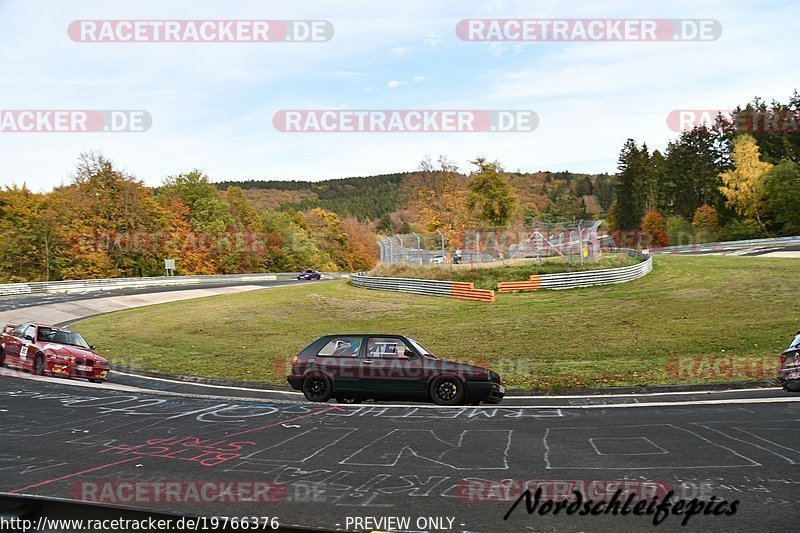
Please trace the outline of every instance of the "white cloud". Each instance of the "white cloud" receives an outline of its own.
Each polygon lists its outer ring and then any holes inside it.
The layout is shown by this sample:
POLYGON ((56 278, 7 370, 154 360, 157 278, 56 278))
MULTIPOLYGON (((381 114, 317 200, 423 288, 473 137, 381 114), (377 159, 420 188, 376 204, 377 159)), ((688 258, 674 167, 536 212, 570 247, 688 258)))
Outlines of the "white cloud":
POLYGON ((632 0, 541 2, 533 9, 529 0, 490 1, 468 5, 456 0, 405 0, 400 4, 358 0, 311 0, 295 5, 248 0, 228 4, 210 0, 117 0, 80 0, 70 4, 51 1, 44 12, 36 2, 0 2, 0 57, 5 75, 0 86, 0 106, 4 109, 146 109, 154 118, 152 130, 137 134, 0 134, 0 185, 27 180, 34 190, 44 190, 70 178, 79 152, 96 148, 150 184, 158 184, 164 176, 200 167, 216 179, 341 177, 413 169, 425 153, 447 153, 464 167, 477 153, 500 159, 507 168, 612 171, 622 142, 631 136, 657 149, 676 135, 666 127, 665 116, 673 109, 727 108, 758 96, 785 101, 797 85, 795 50, 800 49, 800 36, 792 22, 800 17, 799 4, 781 0, 764 0, 757 4, 712 0, 700 4, 687 0, 648 5, 632 0), (560 17, 585 18, 604 17, 717 18, 723 25, 723 38, 711 43, 467 43, 455 38, 455 22, 465 17, 560 17), (272 129, 272 117, 278 109, 332 109, 347 108, 533 109, 540 115, 541 127, 531 134, 313 134, 281 134, 272 129), (255 17, 277 19, 322 19, 334 22, 336 36, 328 43, 279 44, 73 44, 66 36, 67 25, 76 18, 243 19, 255 17), (387 70, 387 58, 411 58, 415 61, 391 62, 410 68, 387 70), (406 84, 408 90, 387 90, 406 84))
POLYGON ((413 82, 416 83, 418 83, 426 80, 425 76, 417 75, 416 74, 413 78, 413 82))
POLYGON ((394 47, 390 49, 390 53, 397 58, 406 58, 410 56, 411 52, 411 47, 407 46, 402 46, 398 47, 394 47))
POLYGON ((440 45, 443 41, 443 40, 440 34, 436 32, 431 32, 423 41, 424 44, 431 47, 435 47, 440 45))

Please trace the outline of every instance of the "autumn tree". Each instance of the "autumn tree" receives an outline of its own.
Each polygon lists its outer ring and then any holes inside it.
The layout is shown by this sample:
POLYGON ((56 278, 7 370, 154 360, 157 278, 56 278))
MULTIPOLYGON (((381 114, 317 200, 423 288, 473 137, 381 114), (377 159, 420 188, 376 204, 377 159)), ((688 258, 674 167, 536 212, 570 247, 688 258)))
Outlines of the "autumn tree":
POLYGON ((339 269, 350 270, 349 255, 349 236, 341 229, 341 220, 335 213, 327 211, 321 208, 315 208, 302 214, 304 226, 309 235, 310 240, 315 244, 319 251, 313 260, 320 268, 334 270, 339 269))
POLYGON ((320 250, 310 239, 305 229, 301 214, 295 211, 280 211, 268 210, 261 213, 262 224, 266 235, 266 244, 267 248, 265 268, 268 271, 283 271, 300 270, 308 268, 322 268, 322 260, 320 250))
MULTIPOLYGON (((0 188, 0 282, 163 275, 163 258, 175 258, 178 275, 253 272, 281 272, 311 268, 346 271, 368 269, 375 262, 377 254, 373 224, 361 222, 353 217, 343 221, 335 213, 322 209, 276 211, 270 208, 256 207, 242 188, 230 183, 222 192, 203 172, 195 171, 166 178, 162 186, 154 190, 97 152, 81 155, 71 182, 48 193, 38 195, 23 185, 0 188)), ((385 213, 390 224, 399 227, 414 219, 410 211, 385 213)), ((337 184, 339 195, 352 186, 351 181, 337 184)), ((367 191, 378 195, 383 189, 373 181, 367 191)), ((398 176, 389 176, 394 182, 388 191, 397 190, 398 176)))
POLYGON ((257 271, 261 269, 266 249, 266 236, 263 231, 262 221, 257 211, 249 201, 244 190, 236 186, 229 186, 223 195, 224 200, 228 207, 231 222, 226 235, 222 242, 222 247, 218 261, 218 267, 222 265, 225 273, 241 273, 257 271))
POLYGON ((669 238, 667 230, 667 226, 665 220, 661 214, 654 210, 649 210, 644 216, 641 222, 644 240, 650 247, 657 248, 669 245, 669 238))
POLYGON ((52 243, 54 228, 52 223, 42 217, 42 210, 47 198, 43 195, 32 193, 24 184, 20 186, 9 186, 0 191, 0 279, 6 282, 49 279, 52 243))
MULTIPOLYGON (((185 235, 186 240, 182 245, 184 249, 202 257, 200 263, 209 262, 214 265, 215 273, 237 273, 241 271, 233 265, 237 259, 232 251, 235 237, 229 234, 234 225, 234 220, 229 205, 216 187, 210 181, 207 175, 198 170, 165 178, 158 192, 159 199, 163 205, 172 204, 178 201, 186 207, 183 220, 188 226, 188 231, 185 235)), ((176 262, 176 267, 186 273, 180 262, 176 262)))
POLYGON ((698 229, 707 229, 716 232, 719 228, 719 219, 717 211, 711 206, 706 204, 698 207, 693 216, 692 223, 693 226, 698 229))
POLYGON ((237 228, 245 228, 251 230, 259 230, 261 222, 257 211, 249 201, 244 190, 236 186, 227 187, 227 189, 223 195, 225 201, 228 205, 229 212, 231 219, 232 225, 237 228))
POLYGON ((152 235, 165 227, 165 220, 151 189, 145 186, 142 181, 115 166, 112 161, 99 153, 82 153, 70 185, 55 189, 50 200, 64 244, 61 274, 67 278, 95 278, 151 275, 161 270, 160 259, 149 244, 152 235))
POLYGON ((163 185, 158 191, 161 196, 177 195, 189 209, 189 220, 192 230, 197 232, 218 233, 224 232, 233 222, 228 206, 220 195, 218 190, 210 181, 207 175, 198 170, 194 170, 190 172, 166 178, 163 185))
POLYGON ((177 273, 181 275, 207 275, 216 274, 217 270, 213 255, 198 242, 197 236, 191 229, 189 208, 178 195, 163 195, 159 197, 159 202, 167 220, 167 229, 159 240, 158 247, 164 258, 175 259, 177 273))
POLYGON ((719 188, 726 198, 729 206, 733 207, 738 214, 755 221, 765 234, 770 235, 762 218, 765 199, 765 176, 773 168, 772 164, 760 160, 759 148, 753 136, 745 134, 737 137, 733 142, 733 149, 731 153, 734 168, 720 174, 723 185, 719 188))
POLYGON ((420 221, 428 231, 442 230, 448 236, 471 225, 472 220, 465 206, 467 194, 466 177, 459 172, 455 163, 441 155, 435 165, 427 156, 420 164, 419 172, 408 175, 404 181, 402 188, 403 194, 409 208, 417 213, 420 221))
POLYGON ((715 208, 706 204, 699 207, 695 212, 692 219, 692 225, 695 230, 697 242, 706 242, 715 240, 720 228, 718 212, 715 208))
POLYGON ((348 257, 349 270, 356 271, 370 270, 378 261, 377 235, 368 224, 363 223, 354 218, 346 218, 341 223, 341 230, 348 235, 348 257))
POLYGON ((469 191, 465 201, 466 208, 475 213, 476 219, 492 227, 506 226, 513 217, 517 207, 517 196, 508 178, 503 172, 501 165, 498 161, 490 162, 483 157, 479 157, 470 163, 478 167, 477 172, 472 173, 467 186, 469 191))

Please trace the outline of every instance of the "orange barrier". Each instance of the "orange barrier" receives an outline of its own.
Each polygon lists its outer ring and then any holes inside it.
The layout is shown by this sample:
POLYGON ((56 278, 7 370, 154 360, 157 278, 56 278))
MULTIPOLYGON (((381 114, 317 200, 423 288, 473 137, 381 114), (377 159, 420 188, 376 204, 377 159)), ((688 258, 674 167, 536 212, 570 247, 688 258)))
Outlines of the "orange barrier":
POLYGON ((513 293, 523 291, 539 290, 541 288, 540 275, 531 275, 529 281, 521 281, 499 282, 498 285, 498 292, 503 293, 513 293))
POLYGON ((473 283, 461 282, 453 282, 451 285, 451 297, 456 298, 476 301, 489 302, 495 302, 494 290, 479 289, 475 289, 473 283))

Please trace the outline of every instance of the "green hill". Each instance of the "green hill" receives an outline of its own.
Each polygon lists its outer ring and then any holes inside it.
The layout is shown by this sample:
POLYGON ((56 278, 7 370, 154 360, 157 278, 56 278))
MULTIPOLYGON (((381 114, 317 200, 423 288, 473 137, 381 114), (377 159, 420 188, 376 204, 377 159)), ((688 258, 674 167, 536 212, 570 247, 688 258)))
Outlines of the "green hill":
POLYGON ((363 221, 371 221, 398 209, 400 202, 399 188, 406 173, 391 174, 326 180, 314 182, 293 180, 289 181, 268 180, 226 181, 215 184, 222 190, 234 185, 243 188, 252 202, 258 207, 265 208, 293 209, 303 211, 319 207, 336 213, 345 217, 351 216, 363 221))
MULTIPOLYGON (((259 209, 274 209, 303 211, 319 207, 336 213, 343 217, 354 217, 362 221, 373 221, 402 209, 401 186, 405 177, 413 173, 395 173, 382 175, 325 180, 321 181, 272 180, 223 181, 215 184, 221 191, 235 185, 244 189, 249 200, 259 209)), ((558 172, 540 171, 533 173, 508 172, 509 179, 517 192, 522 207, 542 211, 559 198, 572 195, 584 198, 592 215, 608 210, 611 200, 611 185, 613 177, 602 175, 573 173, 566 171, 558 172)))

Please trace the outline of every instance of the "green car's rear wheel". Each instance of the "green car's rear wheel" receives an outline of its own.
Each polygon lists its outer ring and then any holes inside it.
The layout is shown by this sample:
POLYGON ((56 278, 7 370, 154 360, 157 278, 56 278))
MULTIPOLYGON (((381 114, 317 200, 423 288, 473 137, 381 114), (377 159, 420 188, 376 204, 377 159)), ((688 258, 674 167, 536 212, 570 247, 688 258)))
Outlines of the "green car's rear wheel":
POLYGON ((303 382, 302 391, 307 400, 314 402, 325 402, 329 400, 332 394, 332 388, 328 379, 323 376, 309 376, 303 382))

